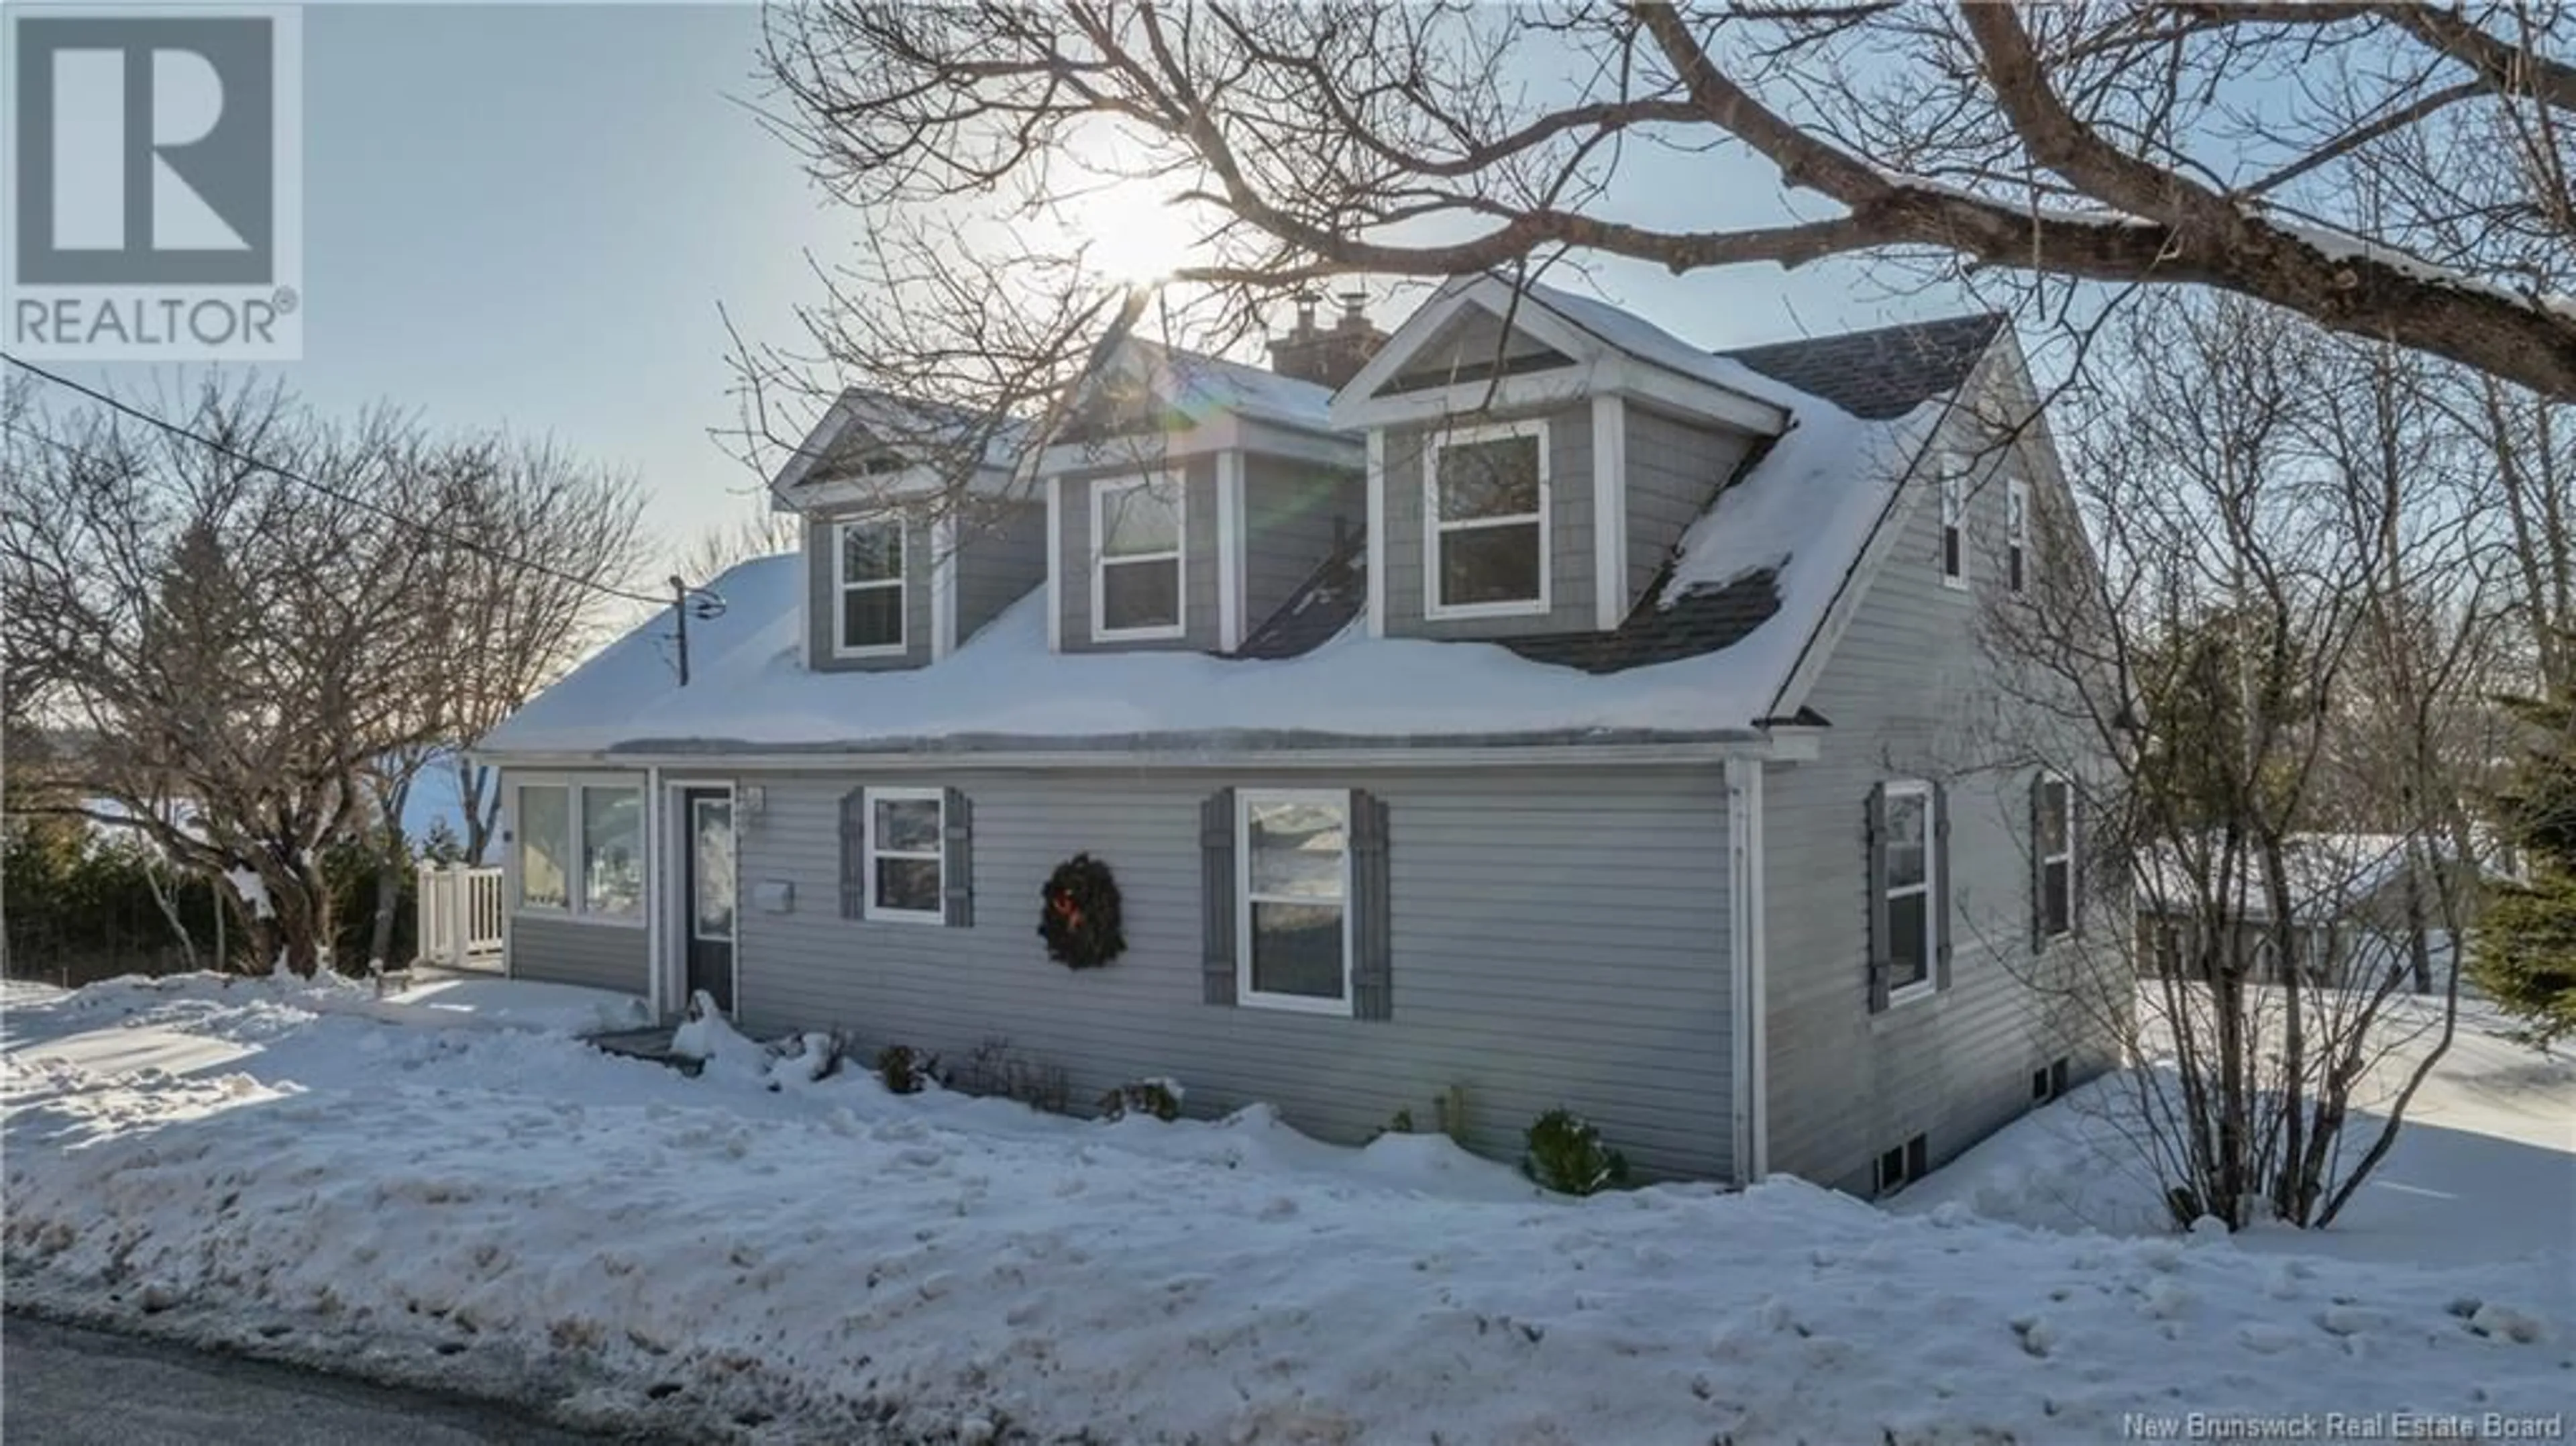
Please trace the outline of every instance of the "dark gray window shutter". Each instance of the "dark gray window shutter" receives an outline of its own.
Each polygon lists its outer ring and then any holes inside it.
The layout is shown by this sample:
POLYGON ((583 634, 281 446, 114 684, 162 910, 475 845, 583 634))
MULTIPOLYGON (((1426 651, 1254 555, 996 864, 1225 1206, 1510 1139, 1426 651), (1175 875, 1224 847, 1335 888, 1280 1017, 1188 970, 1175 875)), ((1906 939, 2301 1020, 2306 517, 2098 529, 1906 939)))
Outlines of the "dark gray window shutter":
POLYGON ((942 869, 944 922, 947 927, 970 927, 973 922, 972 895, 972 803, 961 790, 951 787, 944 790, 943 809, 944 840, 942 869))
POLYGON ((866 800, 864 787, 851 790, 842 797, 840 809, 840 915, 847 919, 863 918, 866 885, 864 837, 866 800))
POLYGON ((1353 1015, 1360 1020, 1388 1020, 1392 1014, 1389 823, 1387 803, 1370 793, 1354 789, 1350 802, 1352 866, 1353 1015))
POLYGON ((1235 793, 1230 787, 1213 793, 1202 803, 1203 1002, 1232 1007, 1236 1002, 1236 892, 1235 793))
POLYGON ((2030 944, 2033 954, 2042 952, 2047 945, 2045 835, 2046 799, 2048 776, 2045 772, 2034 774, 2031 785, 2029 813, 2030 825, 2029 833, 2030 867, 2029 876, 2030 944))
POLYGON ((1933 890, 1932 910, 1937 929, 1937 943, 1935 953, 1935 989, 1946 991, 1951 984, 1952 940, 1953 930, 1951 909, 1950 826, 1947 786, 1936 782, 1932 787, 1933 890))
POLYGON ((1865 804, 1865 881, 1868 894, 1867 980, 1868 1006, 1871 1012, 1883 1011, 1889 1004, 1891 971, 1890 934, 1887 899, 1888 870, 1885 851, 1886 829, 1886 792, 1884 784, 1873 785, 1865 804))

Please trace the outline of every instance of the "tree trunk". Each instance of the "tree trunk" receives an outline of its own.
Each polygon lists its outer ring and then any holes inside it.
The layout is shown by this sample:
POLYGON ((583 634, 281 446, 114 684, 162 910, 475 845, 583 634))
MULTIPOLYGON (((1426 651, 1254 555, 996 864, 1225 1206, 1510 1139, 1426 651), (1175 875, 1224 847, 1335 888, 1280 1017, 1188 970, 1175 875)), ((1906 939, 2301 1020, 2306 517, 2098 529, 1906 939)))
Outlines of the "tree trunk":
POLYGON ((382 803, 383 818, 379 844, 374 917, 368 957, 371 968, 390 968, 396 963, 391 957, 401 889, 405 840, 402 820, 410 786, 407 780, 393 787, 382 803))

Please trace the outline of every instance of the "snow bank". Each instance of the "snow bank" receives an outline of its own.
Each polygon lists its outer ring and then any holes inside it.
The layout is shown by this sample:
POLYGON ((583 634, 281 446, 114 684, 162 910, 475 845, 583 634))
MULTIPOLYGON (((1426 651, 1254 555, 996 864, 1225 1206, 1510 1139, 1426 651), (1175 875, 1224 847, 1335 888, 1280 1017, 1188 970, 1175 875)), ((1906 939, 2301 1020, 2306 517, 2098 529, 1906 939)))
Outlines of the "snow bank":
POLYGON ((1219 1123, 1092 1125, 944 1092, 896 1098, 852 1070, 791 1090, 717 1073, 695 1080, 533 1032, 389 1028, 258 990, 17 1000, 1 1065, 8 1283, 16 1302, 437 1384, 545 1395, 592 1424, 777 1440, 957 1438, 1249 1441, 2040 1442, 2117 1439, 2125 1413, 2551 1409, 2564 1405, 2576 1321, 2547 1279, 2513 1267, 2428 1270, 2325 1258, 2254 1263, 2230 1241, 2068 1237, 1982 1222, 1962 1207, 1907 1219, 1789 1180, 1736 1195, 1690 1186, 1558 1201, 1430 1136, 1388 1136, 1359 1151, 1317 1144, 1256 1109, 1219 1123), (29 1050, 126 1020, 226 1041, 241 1053, 209 1070, 103 1072, 29 1050))
MULTIPOLYGON (((2508 1024, 2488 1006, 2464 1002, 2455 1042, 2414 1098, 2393 1148, 2331 1230, 2307 1233, 2267 1224, 2243 1233, 2237 1243, 2254 1252, 2332 1255, 2391 1264, 2522 1264, 2538 1279, 2555 1281, 2561 1301, 2576 1291, 2576 1059, 2537 1051, 2506 1038, 2508 1024)), ((2139 1157, 2140 1103, 2134 1078, 2115 1074, 2093 1082, 2004 1128, 1890 1203, 1899 1214, 1964 1212, 1977 1218, 2052 1231, 2151 1236, 2170 1232, 2159 1183, 2139 1157)), ((2354 1092, 2358 1117, 2345 1138, 2347 1160, 2375 1139, 2393 1088, 2429 1045, 2435 1002, 2398 998, 2387 1005, 2396 1045, 2377 1073, 2354 1092)))

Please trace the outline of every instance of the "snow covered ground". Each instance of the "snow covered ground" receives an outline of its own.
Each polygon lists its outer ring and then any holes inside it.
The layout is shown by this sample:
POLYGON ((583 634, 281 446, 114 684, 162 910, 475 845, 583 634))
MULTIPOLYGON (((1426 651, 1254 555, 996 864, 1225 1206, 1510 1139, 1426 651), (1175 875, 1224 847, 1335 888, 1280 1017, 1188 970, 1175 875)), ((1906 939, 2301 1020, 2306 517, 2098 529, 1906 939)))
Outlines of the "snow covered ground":
MULTIPOLYGON (((1896 1214, 1787 1180, 1740 1194, 1673 1185, 1579 1201, 1541 1197, 1509 1170, 1416 1135, 1349 1150, 1304 1139, 1259 1110, 1220 1123, 1076 1122, 948 1092, 897 1098, 853 1071, 818 1080, 722 1042, 703 1078, 598 1055, 545 1028, 462 1027, 421 1007, 388 1019, 328 989, 199 978, 8 993, 0 1033, 7 1283, 14 1304, 402 1379, 551 1400, 567 1420, 764 1440, 1359 1442, 2047 1442, 2120 1440, 2127 1414, 2550 1413, 2576 1398, 2576 1320, 2564 1251, 2419 1265, 2398 1216, 2365 1248, 2076 1234, 1987 1219, 1927 1181, 1896 1214)), ((2501 1054, 2461 1082, 2539 1108, 2501 1054)), ((2543 1175, 2496 1175, 2463 1210, 2508 1208, 2543 1175)))
MULTIPOLYGON (((2539 1052, 2506 1038, 2507 1024, 2489 1003, 2464 1000, 2454 1042, 2412 1101, 2395 1146, 2332 1228, 2322 1233, 2261 1226, 2237 1237, 2241 1247, 2263 1253, 2315 1254, 2432 1264, 2525 1262, 2569 1292, 2576 1265, 2576 1057, 2539 1052)), ((2125 1138, 2136 1107, 2127 1081, 2104 1078, 1997 1133, 1891 1204, 1900 1213, 1925 1214, 1956 1205, 1986 1218, 2053 1230, 2139 1235, 2159 1232, 2166 1218, 2156 1185, 2125 1138)), ((2397 1076, 2412 1069, 2438 1018, 2432 1001, 2400 997, 2387 1005, 2405 1039, 2356 1095, 2356 1105, 2386 1107, 2397 1076)), ((2378 1131, 2379 1113, 2345 1136, 2348 1154, 2365 1148, 2378 1131)))

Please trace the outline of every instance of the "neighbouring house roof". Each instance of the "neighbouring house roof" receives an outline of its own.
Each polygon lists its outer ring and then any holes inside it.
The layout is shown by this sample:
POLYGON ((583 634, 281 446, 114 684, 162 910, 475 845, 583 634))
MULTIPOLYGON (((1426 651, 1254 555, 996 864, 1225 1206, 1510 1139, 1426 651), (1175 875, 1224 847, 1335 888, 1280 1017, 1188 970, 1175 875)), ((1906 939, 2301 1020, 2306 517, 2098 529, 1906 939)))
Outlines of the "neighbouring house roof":
MULTIPOLYGON (((1619 346, 1642 346, 1789 406, 1789 428, 1753 456, 1686 532, 1674 557, 1621 626, 1608 632, 1464 642, 1372 637, 1357 623, 1367 600, 1365 549, 1357 537, 1315 571, 1276 614, 1255 622, 1236 654, 1048 651, 1043 587, 1029 594, 939 662, 917 670, 818 673, 804 668, 799 560, 786 556, 745 563, 713 584, 729 605, 723 617, 691 623, 692 686, 675 687, 668 616, 651 621, 597 656, 492 732, 481 751, 499 756, 804 750, 856 752, 1167 745, 1232 740, 1275 745, 1750 737, 1769 718, 1971 368, 1968 337, 1995 338, 2001 319, 1985 316, 1863 334, 1865 346, 1834 336, 1718 357, 1611 308, 1551 293, 1544 302, 1619 346), (1863 391, 1849 375, 1831 383, 1871 413, 1920 393, 1893 414, 1862 415, 1783 380, 1831 371, 1801 360, 1807 348, 1826 348, 1875 378, 1863 391)), ((1322 425, 1324 389, 1231 362, 1175 369, 1196 399, 1299 425, 1322 425)))
MULTIPOLYGON (((2283 872, 2294 922, 2319 923, 2331 921, 2372 898, 2403 875, 2409 855, 2407 835, 2317 832, 2294 835, 2285 842, 2283 872)), ((2196 868, 2189 866, 2170 845, 2144 854, 2139 870, 2139 905, 2151 912, 2179 912, 2191 909, 2204 879, 2216 885, 2216 841, 2196 868)), ((2249 921, 2268 921, 2272 916, 2271 901, 2259 860, 2249 853, 2237 859, 2237 880, 2225 899, 2229 912, 2249 921)), ((2447 861, 2455 853, 2450 845, 2418 841, 2419 851, 2447 861)), ((2503 877, 2502 871, 2488 867, 2490 876, 2503 877)))

